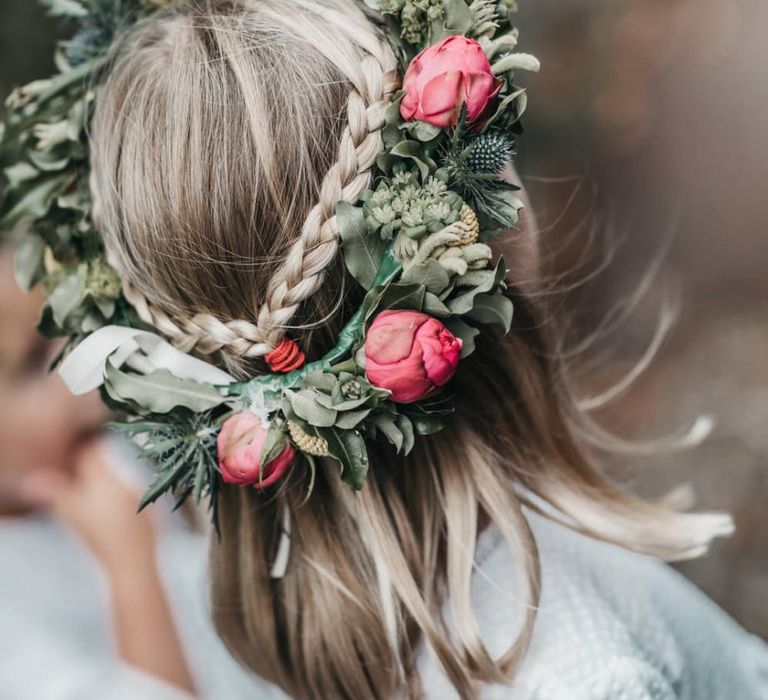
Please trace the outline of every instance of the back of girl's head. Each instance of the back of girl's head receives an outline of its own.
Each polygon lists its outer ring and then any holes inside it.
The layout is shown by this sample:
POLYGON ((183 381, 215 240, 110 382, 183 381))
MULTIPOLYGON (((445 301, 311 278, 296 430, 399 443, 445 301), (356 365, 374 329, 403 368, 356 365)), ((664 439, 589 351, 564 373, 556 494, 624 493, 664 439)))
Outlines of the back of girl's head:
MULTIPOLYGON (((409 457, 397 456, 384 446, 373 446, 368 481, 360 493, 340 485, 336 462, 320 460, 312 495, 306 499, 310 471, 299 463, 275 494, 225 486, 220 498, 221 539, 212 545, 213 613, 221 636, 245 665, 298 698, 394 698, 400 690, 418 698, 420 691, 413 658, 420 643, 429 645, 462 697, 475 697, 479 683, 512 679, 530 638, 539 587, 537 549, 521 508, 541 498, 571 527, 632 549, 671 559, 699 554, 723 522, 714 516, 688 516, 633 499, 610 484, 593 464, 594 448, 602 439, 576 407, 537 305, 511 285, 516 317, 510 335, 485 337, 450 385, 456 409, 447 431, 419 440, 409 457), (471 607, 470 584, 478 529, 491 522, 501 530, 526 579, 517 602, 525 625, 506 653, 495 660, 481 641, 471 607), (290 557, 283 577, 270 577, 286 513, 291 523, 290 557), (452 619, 451 633, 446 625, 446 604, 452 619)), ((394 56, 377 29, 352 0, 247 0, 186 5, 136 25, 117 45, 93 123, 95 219, 126 282, 126 292, 143 319, 186 348, 214 356, 242 376, 263 372, 263 346, 290 327, 311 358, 321 356, 361 298, 340 262, 332 222, 336 202, 364 190, 381 141, 379 130, 393 85, 394 56)))

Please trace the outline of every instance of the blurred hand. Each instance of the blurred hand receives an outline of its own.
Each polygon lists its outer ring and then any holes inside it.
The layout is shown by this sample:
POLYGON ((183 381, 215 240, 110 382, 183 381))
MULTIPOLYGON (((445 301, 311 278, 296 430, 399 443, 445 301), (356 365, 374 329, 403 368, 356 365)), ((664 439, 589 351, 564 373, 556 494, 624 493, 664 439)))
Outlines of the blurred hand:
POLYGON ((39 470, 29 475, 22 485, 24 495, 30 504, 47 510, 77 534, 100 562, 110 571, 150 563, 153 559, 156 542, 156 533, 149 513, 137 514, 136 508, 141 494, 109 467, 106 457, 104 438, 99 438, 78 449, 74 457, 74 468, 71 474, 56 470, 39 470))

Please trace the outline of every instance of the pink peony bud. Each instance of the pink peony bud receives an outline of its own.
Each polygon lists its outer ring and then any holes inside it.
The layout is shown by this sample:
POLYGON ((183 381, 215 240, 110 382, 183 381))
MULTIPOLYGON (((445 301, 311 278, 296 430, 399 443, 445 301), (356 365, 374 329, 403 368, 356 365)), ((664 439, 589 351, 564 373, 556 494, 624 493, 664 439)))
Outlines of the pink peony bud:
POLYGON ((449 381, 455 373, 461 355, 462 341, 454 336, 440 321, 421 312, 402 310, 386 310, 376 317, 367 332, 365 341, 366 373, 368 379, 374 386, 392 391, 391 398, 395 403, 413 403, 427 396, 449 381))
POLYGON ((282 477, 293 462, 295 455, 295 449, 288 443, 278 455, 262 468, 260 464, 260 454, 267 434, 258 417, 248 412, 242 412, 231 417, 224 422, 217 439, 219 468, 224 482, 240 485, 251 485, 259 489, 265 488, 273 484, 282 477))
POLYGON ((481 116, 489 103, 499 92, 502 82, 493 75, 490 63, 483 49, 477 41, 461 36, 449 36, 438 43, 423 50, 412 60, 406 72, 403 82, 405 93, 400 106, 400 112, 403 119, 408 121, 413 119, 426 122, 442 128, 453 126, 457 123, 462 103, 467 105, 468 121, 473 122, 481 116))

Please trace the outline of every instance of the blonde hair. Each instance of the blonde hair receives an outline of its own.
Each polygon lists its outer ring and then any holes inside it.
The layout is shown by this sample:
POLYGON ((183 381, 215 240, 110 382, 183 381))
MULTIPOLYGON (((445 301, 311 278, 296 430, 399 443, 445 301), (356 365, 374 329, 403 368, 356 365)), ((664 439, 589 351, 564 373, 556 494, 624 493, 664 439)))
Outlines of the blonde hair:
MULTIPOLYGON (((457 409, 449 431, 420 440, 406 459, 372 445, 370 476, 359 494, 339 482, 337 464, 321 460, 312 495, 305 501, 308 471, 300 462, 274 495, 228 486, 220 496, 221 539, 212 544, 213 615, 221 636, 244 665, 296 698, 363 700, 422 695, 414 660, 420 644, 427 644, 462 698, 475 698, 484 683, 511 682, 530 642, 540 585, 537 548, 523 511, 548 502, 547 515, 587 535, 668 560, 697 556, 728 526, 727 518, 714 514, 682 514, 662 504, 637 500, 610 483, 596 465, 596 445, 603 440, 573 399, 536 306, 520 289, 509 288, 517 310, 511 334, 483 338, 451 383, 457 409), (501 658, 494 658, 481 639, 472 608, 470 590, 478 531, 491 523, 499 529, 525 577, 518 603, 525 619, 521 632, 501 658), (292 519, 290 561, 282 579, 269 577, 287 511, 292 519)), ((93 180, 97 222, 139 315, 184 348, 212 355, 242 375, 265 369, 259 359, 288 329, 314 358, 331 346, 340 327, 361 299, 339 260, 333 212, 337 199, 353 201, 368 182, 380 141, 383 112, 394 84, 392 52, 374 25, 351 0, 244 0, 183 5, 136 26, 119 42, 98 101, 92 136, 93 180)))

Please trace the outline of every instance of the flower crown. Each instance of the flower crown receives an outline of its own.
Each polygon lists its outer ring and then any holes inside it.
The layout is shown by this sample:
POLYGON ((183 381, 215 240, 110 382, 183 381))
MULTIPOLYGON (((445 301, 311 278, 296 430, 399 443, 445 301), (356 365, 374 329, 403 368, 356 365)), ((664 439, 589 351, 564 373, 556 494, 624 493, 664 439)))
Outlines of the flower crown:
POLYGON ((263 357, 273 372, 241 382, 146 329, 138 302, 132 305, 117 273, 106 261, 103 246, 91 222, 87 128, 98 89, 97 77, 116 32, 168 2, 146 0, 42 0, 52 13, 78 23, 77 33, 57 52, 58 75, 13 91, 8 101, 8 114, 0 129, 0 229, 10 231, 27 224, 17 252, 17 278, 26 289, 41 282, 48 295, 39 327, 45 335, 71 337, 71 351, 58 369, 75 394, 101 387, 105 400, 129 416, 115 427, 131 436, 157 465, 157 476, 140 503, 141 509, 170 490, 180 502, 207 497, 215 523, 218 486, 223 481, 263 490, 278 484, 300 457, 309 463, 313 483, 317 457, 338 459, 342 480, 354 489, 362 489, 369 467, 368 446, 380 439, 407 455, 417 436, 441 431, 453 407, 445 390, 461 360, 471 354, 483 327, 494 324, 509 332, 514 307, 506 294, 504 260, 493 261, 488 240, 517 224, 522 204, 504 174, 513 157, 527 95, 513 83, 513 70, 538 70, 534 57, 514 52, 518 33, 512 25, 513 0, 366 0, 367 10, 376 13, 403 73, 402 89, 390 96, 381 131, 381 149, 372 168, 371 186, 353 201, 339 201, 335 213, 335 230, 348 272, 366 292, 361 306, 340 332, 336 346, 322 358, 309 361, 295 340, 285 336, 263 357))

